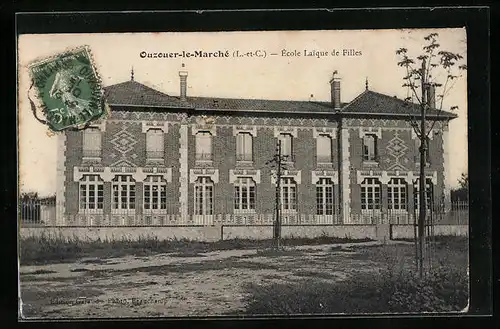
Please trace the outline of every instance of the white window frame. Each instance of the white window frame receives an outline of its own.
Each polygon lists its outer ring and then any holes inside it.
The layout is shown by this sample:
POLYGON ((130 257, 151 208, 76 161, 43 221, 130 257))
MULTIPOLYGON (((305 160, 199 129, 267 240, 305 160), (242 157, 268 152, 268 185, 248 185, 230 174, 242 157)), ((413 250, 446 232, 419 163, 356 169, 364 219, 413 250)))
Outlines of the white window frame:
POLYGON ((236 136, 236 160, 239 162, 253 162, 253 135, 249 132, 239 132, 236 136))
POLYGON ((361 210, 364 212, 375 212, 380 211, 382 207, 381 200, 381 183, 379 179, 375 177, 366 177, 361 184, 361 210))
POLYGON ((162 175, 148 175, 143 182, 143 209, 145 213, 163 213, 167 212, 167 182, 162 175))
POLYGON ((130 212, 135 212, 136 194, 136 183, 132 176, 133 175, 124 175, 120 174, 115 176, 112 180, 112 213, 119 213, 123 211, 130 212))
POLYGON ((201 130, 196 132, 195 139, 195 158, 197 162, 211 162, 213 159, 213 144, 212 133, 209 131, 203 130, 201 130), (211 150, 200 150, 202 147, 201 143, 203 139, 209 140, 208 141, 208 145, 210 149, 211 150))
POLYGON ((102 213, 104 206, 104 182, 99 175, 84 175, 79 181, 79 213, 102 213), (91 192, 93 192, 93 196, 91 196, 91 192))
POLYGON ((213 215, 214 211, 214 183, 210 177, 205 176, 201 176, 197 178, 194 184, 194 214, 200 216, 213 215))
POLYGON ((392 212, 407 212, 408 189, 406 180, 403 178, 391 178, 387 184, 387 191, 388 201, 387 208, 392 212))
POLYGON ((363 161, 366 162, 378 162, 378 136, 375 134, 369 133, 367 133, 363 135, 362 142, 362 153, 363 161), (370 154, 370 150, 368 146, 367 141, 370 139, 374 140, 373 141, 373 154, 370 154))
POLYGON ((83 130, 82 153, 84 159, 93 159, 100 160, 102 152, 102 133, 100 129, 96 127, 89 127, 83 130))
POLYGON ((250 177, 239 177, 235 180, 234 185, 233 208, 235 213, 254 213, 256 208, 256 184, 254 180, 250 177))
POLYGON ((281 211, 286 214, 287 213, 293 213, 297 212, 297 184, 293 177, 282 177, 281 180, 280 187, 281 211))
POLYGON ((334 185, 333 179, 329 178, 319 178, 316 184, 316 215, 322 216, 329 215, 334 215, 335 213, 334 185))
POLYGON ((332 153, 333 145, 333 140, 330 135, 324 134, 319 134, 317 138, 316 139, 316 149, 317 163, 320 164, 329 164, 333 163, 333 151, 332 153), (327 146, 328 154, 324 154, 324 147, 320 147, 320 141, 323 140, 323 139, 327 141, 329 145, 327 146))
MULTIPOLYGON (((431 210, 431 201, 433 201, 434 187, 434 185, 431 178, 426 178, 426 210, 431 210)), ((419 187, 420 187, 419 182, 419 178, 416 178, 413 182, 413 190, 414 198, 413 196, 414 208, 415 212, 419 213, 420 200, 419 187)))
POLYGON ((146 158, 149 160, 164 160, 164 131, 160 128, 149 128, 146 133, 146 158), (151 139, 156 138, 159 140, 158 145, 152 145, 153 141, 151 139))

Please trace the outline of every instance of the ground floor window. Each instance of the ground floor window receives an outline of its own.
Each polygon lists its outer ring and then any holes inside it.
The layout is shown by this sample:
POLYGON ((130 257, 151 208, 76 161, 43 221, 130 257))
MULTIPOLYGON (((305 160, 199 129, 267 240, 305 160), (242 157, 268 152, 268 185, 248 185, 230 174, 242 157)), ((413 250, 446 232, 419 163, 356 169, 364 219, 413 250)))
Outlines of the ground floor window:
POLYGON ((381 185, 380 181, 376 178, 365 178, 361 184, 361 210, 379 210, 381 207, 381 185))
POLYGON ((135 209, 135 181, 131 175, 118 175, 112 180, 113 200, 113 209, 135 209))
MULTIPOLYGON (((425 207, 428 211, 432 208, 433 204, 433 184, 431 179, 427 177, 426 182, 426 194, 425 192, 426 198, 425 207)), ((420 206, 420 195, 419 190, 420 192, 420 181, 421 180, 417 179, 413 182, 414 194, 414 203, 415 211, 419 212, 420 206)))
POLYGON ((79 208, 83 210, 92 209, 103 209, 103 182, 98 175, 84 175, 79 183, 79 200, 80 198, 79 208))
POLYGON ((234 184, 234 210, 255 210, 255 198, 256 200, 255 191, 255 183, 252 178, 238 178, 234 184))
POLYGON ((212 180, 208 177, 199 177, 196 181, 194 186, 194 190, 195 198, 194 203, 195 215, 212 215, 213 211, 214 185, 212 180))
POLYGON ((297 184, 293 178, 286 177, 281 179, 281 207, 283 211, 297 211, 297 184))
POLYGON ((316 201, 317 215, 333 215, 334 196, 333 187, 334 189, 333 181, 329 178, 320 178, 316 185, 316 201))
POLYGON ((402 178, 392 178, 388 183, 387 187, 388 201, 388 210, 407 210, 407 185, 406 181, 402 178))
POLYGON ((162 176, 148 176, 144 181, 144 209, 148 210, 167 209, 167 201, 166 182, 162 176))

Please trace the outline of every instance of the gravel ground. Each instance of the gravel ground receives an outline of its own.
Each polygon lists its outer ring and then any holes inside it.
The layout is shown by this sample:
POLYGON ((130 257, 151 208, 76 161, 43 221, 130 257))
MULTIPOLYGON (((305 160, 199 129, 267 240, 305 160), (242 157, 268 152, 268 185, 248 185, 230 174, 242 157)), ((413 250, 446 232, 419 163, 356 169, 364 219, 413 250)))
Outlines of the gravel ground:
POLYGON ((305 278, 330 282, 339 282, 356 273, 374 271, 383 266, 383 262, 363 257, 363 252, 379 242, 295 247, 281 250, 233 250, 191 254, 174 253, 143 257, 130 256, 104 259, 82 259, 73 263, 32 266, 21 266, 20 277, 23 319, 38 318, 92 318, 210 316, 237 314, 245 309, 247 294, 245 288, 249 283, 266 284, 273 282, 297 282, 305 278))

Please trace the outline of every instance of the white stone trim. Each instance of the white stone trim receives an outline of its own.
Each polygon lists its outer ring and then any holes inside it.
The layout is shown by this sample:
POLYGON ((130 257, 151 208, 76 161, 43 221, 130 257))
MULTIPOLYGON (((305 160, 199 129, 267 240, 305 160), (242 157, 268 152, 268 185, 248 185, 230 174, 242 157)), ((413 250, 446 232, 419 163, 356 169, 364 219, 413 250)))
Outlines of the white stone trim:
POLYGON ((57 135, 57 151, 56 174, 56 225, 64 225, 65 217, 65 183, 66 179, 65 174, 66 151, 66 147, 67 139, 66 133, 64 131, 57 135))
MULTIPOLYGON (((281 174, 281 177, 284 178, 288 177, 294 179, 297 185, 301 184, 301 170, 283 170, 281 174)), ((277 174, 276 170, 271 170, 272 175, 271 176, 271 183, 274 185, 276 185, 276 174, 277 174)))
POLYGON ((242 177, 251 177, 256 184, 260 184, 261 180, 261 172, 260 170, 250 169, 230 169, 229 172, 229 181, 232 185, 236 180, 237 178, 242 177))
POLYGON ((442 131, 442 145, 443 151, 442 149, 443 159, 443 181, 444 185, 443 189, 445 210, 449 210, 451 206, 451 193, 450 189, 451 185, 449 174, 450 167, 449 152, 450 146, 449 131, 444 129, 442 131))
POLYGON ((143 182, 147 176, 153 175, 157 175, 162 176, 169 184, 172 180, 172 168, 156 167, 149 167, 145 168, 141 167, 135 167, 131 168, 127 167, 95 167, 91 166, 87 167, 82 167, 74 166, 73 181, 78 182, 82 179, 83 175, 97 175, 105 182, 111 182, 116 175, 127 174, 132 175, 132 178, 137 182, 143 182))
POLYGON ((201 177, 210 177, 210 178, 214 183, 218 183, 219 181, 219 169, 205 168, 200 168, 198 169, 190 169, 189 177, 189 181, 191 184, 195 183, 198 178, 201 177))
POLYGON ((101 132, 105 132, 106 130, 106 121, 102 121, 98 123, 96 122, 93 123, 88 126, 90 128, 98 128, 101 132))
POLYGON ((295 138, 297 138, 297 133, 298 131, 297 127, 287 126, 274 126, 274 137, 278 137, 281 134, 289 134, 291 135, 295 138))
POLYGON ((189 191, 188 180, 189 176, 188 167, 188 129, 187 125, 183 124, 179 128, 179 155, 180 153, 179 161, 180 165, 179 168, 179 180, 180 184, 179 189, 179 212, 184 222, 187 221, 188 213, 189 191))
POLYGON ((317 139, 319 135, 328 135, 330 138, 335 139, 336 139, 337 132, 337 128, 329 127, 315 127, 313 130, 313 138, 317 139))
MULTIPOLYGON (((397 171, 361 170, 357 170, 356 175, 356 180, 357 184, 361 184, 365 178, 378 178, 381 183, 385 185, 393 178, 404 178, 408 184, 412 184, 414 180, 419 178, 419 173, 411 171, 403 171, 395 170, 397 171)), ((433 184, 436 185, 437 183, 437 171, 433 171, 432 173, 427 172, 426 175, 427 178, 431 178, 433 184)))
POLYGON ((337 170, 315 170, 311 172, 312 182, 313 185, 317 184, 320 178, 331 178, 334 184, 338 184, 338 174, 337 170))
POLYGON ((351 166, 350 161, 350 144, 349 139, 350 135, 348 129, 342 129, 341 133, 342 165, 342 184, 341 188, 342 202, 343 220, 344 224, 349 224, 353 222, 350 215, 351 207, 351 200, 350 196, 351 192, 350 169, 351 166))
POLYGON ((254 137, 258 136, 257 135, 257 128, 256 126, 242 125, 234 125, 233 128, 233 136, 237 136, 240 133, 249 133, 254 137))
POLYGON ((376 135, 378 139, 381 139, 382 137, 382 128, 380 127, 359 127, 359 136, 360 138, 364 138, 365 135, 370 134, 376 135))
POLYGON ((216 136, 216 126, 214 125, 205 125, 195 124, 191 126, 192 130, 192 135, 196 135, 198 132, 203 131, 209 131, 212 136, 216 136))
POLYGON ((149 129, 159 129, 163 131, 163 133, 167 133, 168 131, 168 122, 156 121, 142 121, 142 133, 146 133, 149 129))

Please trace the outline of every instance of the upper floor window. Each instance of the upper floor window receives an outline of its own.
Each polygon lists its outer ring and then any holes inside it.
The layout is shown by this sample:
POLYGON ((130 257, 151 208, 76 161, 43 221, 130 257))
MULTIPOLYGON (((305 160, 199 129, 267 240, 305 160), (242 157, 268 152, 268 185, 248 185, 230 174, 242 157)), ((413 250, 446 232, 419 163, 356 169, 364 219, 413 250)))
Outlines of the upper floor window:
POLYGON ((167 201, 166 182, 162 176, 148 176, 144 181, 144 210, 156 210, 160 209, 163 210, 167 208, 167 201))
POLYGON ((79 200, 80 198, 79 208, 83 210, 94 209, 103 209, 103 182, 101 178, 97 175, 84 175, 79 183, 79 200))
POLYGON ((319 135, 316 140, 317 140, 317 162, 320 163, 332 163, 332 139, 330 136, 326 135, 319 135))
POLYGON ((285 161, 293 161, 293 137, 291 134, 283 133, 279 135, 278 139, 281 143, 281 155, 284 157, 285 161))
MULTIPOLYGON (((427 177, 426 182, 426 194, 425 192, 426 198, 425 207, 428 211, 432 208, 433 204, 433 184, 431 179, 427 177)), ((418 212, 420 208, 420 192, 419 194, 420 188, 420 179, 417 178, 414 182, 413 185, 414 191, 414 209, 418 212)))
POLYGON ((113 209, 135 209, 135 182, 131 175, 118 175, 112 180, 113 200, 113 209))
POLYGON ((195 198, 194 203, 194 207, 195 215, 212 215, 213 213, 214 184, 212 180, 208 177, 199 177, 196 181, 194 185, 194 194, 195 198))
POLYGON ((210 132, 206 131, 200 131, 196 133, 196 160, 212 160, 212 136, 210 132))
POLYGON ((376 178, 365 178, 361 184, 361 210, 379 210, 381 207, 381 185, 380 181, 376 178))
POLYGON ((317 210, 316 215, 333 215, 334 197, 333 199, 334 192, 333 187, 334 189, 334 184, 330 178, 320 178, 316 185, 316 190, 317 210))
POLYGON ((83 132, 83 157, 99 158, 101 155, 101 132, 98 128, 92 127, 88 127, 83 132))
POLYGON ((255 210, 255 201, 256 197, 255 193, 255 183, 252 178, 239 178, 235 181, 234 186, 234 209, 243 211, 248 210, 255 210))
POLYGON ((294 179, 289 177, 285 177, 281 179, 281 207, 283 211, 297 211, 297 185, 294 179))
POLYGON ((377 136, 373 134, 365 134, 363 138, 363 160, 366 161, 378 161, 378 150, 377 145, 378 143, 377 136))
POLYGON ((146 153, 147 159, 163 159, 164 155, 164 132, 160 129, 149 129, 146 134, 146 153))
POLYGON ((237 134, 236 139, 236 160, 239 161, 252 161, 253 157, 253 147, 252 142, 253 142, 251 133, 246 132, 242 132, 237 134))
POLYGON ((388 183, 387 187, 388 199, 388 210, 407 210, 407 185, 405 180, 401 178, 392 178, 388 183))

